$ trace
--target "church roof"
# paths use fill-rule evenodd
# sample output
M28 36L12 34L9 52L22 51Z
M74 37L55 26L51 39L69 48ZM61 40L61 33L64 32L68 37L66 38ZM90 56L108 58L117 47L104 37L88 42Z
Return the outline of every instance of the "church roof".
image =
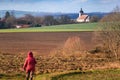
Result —
M89 16L87 15L82 15L79 17L77 18L80 19L84 20Z

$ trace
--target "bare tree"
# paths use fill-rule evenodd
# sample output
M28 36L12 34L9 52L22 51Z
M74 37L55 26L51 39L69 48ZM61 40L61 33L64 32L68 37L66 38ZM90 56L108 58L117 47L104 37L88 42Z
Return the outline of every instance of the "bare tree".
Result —
M43 17L35 17L34 23L35 27L41 27L41 26L43 23Z
M14 25L16 25L16 18L13 16L11 16L9 17L5 20L6 25L5 23L5 27L7 28L14 28Z
M9 12L8 11L5 13L5 17L4 18L6 19L10 17L11 16Z
M69 16L65 15L61 15L59 21L57 21L61 24L68 24L72 22Z
M97 32L97 38L99 41L99 43L101 43L103 47L107 50L108 50L112 53L113 53L116 58L120 57L119 56L120 49L119 51L120 47L120 8L118 7L116 7L113 12L102 18L99 25L99 32Z
M54 16L47 15L49 16L45 16L44 19L43 23L44 22L43 24L47 26L54 25L55 25L55 21L56 21L54 18Z
M95 15L96 16L91 16L90 21L91 22L97 22L101 19L99 17Z
M31 25L34 24L34 16L30 15L31 14L26 14L24 18L28 23L29 24Z

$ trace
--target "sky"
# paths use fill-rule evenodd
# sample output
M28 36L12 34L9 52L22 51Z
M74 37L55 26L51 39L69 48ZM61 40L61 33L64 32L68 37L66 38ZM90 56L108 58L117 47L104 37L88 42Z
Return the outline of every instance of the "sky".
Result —
M14 10L27 11L42 12L54 12L69 13L75 13L79 12L82 7L83 11L87 13L92 12L111 12L116 6L120 6L120 0L0 0L0 10Z

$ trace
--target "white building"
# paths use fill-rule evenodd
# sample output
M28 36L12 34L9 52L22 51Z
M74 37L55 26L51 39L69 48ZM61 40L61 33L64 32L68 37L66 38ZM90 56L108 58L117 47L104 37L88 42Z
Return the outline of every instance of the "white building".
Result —
M89 16L85 14L84 13L82 9L82 7L79 13L79 17L75 20L78 22L89 22L90 20L89 21Z

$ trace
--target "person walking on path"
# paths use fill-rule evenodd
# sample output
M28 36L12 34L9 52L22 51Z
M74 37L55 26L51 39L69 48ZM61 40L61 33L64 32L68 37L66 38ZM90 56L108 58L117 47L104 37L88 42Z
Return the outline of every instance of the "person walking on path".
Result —
M33 75L35 71L35 67L36 61L34 57L33 58L33 53L32 52L28 52L28 55L24 63L23 69L24 69L25 72L26 70L26 80L30 80L28 79L33 80Z

